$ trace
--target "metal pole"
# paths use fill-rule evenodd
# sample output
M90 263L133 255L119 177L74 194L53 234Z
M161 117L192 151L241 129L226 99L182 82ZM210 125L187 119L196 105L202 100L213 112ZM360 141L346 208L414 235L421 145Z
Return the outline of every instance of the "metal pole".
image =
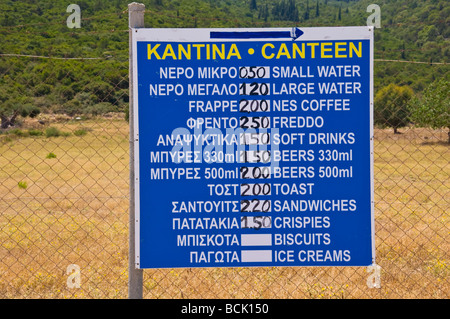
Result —
M130 147L129 151L130 155L130 180L129 184L130 190L129 221L129 250L128 281L128 299L143 299L143 270L135 268L135 189L134 154L134 134L135 136L134 125L133 84L133 58L132 39L133 35L131 31L129 33L129 125L130 129L129 136ZM134 3L128 4L129 22L129 28L144 28L144 17L145 5L143 4L132 2Z

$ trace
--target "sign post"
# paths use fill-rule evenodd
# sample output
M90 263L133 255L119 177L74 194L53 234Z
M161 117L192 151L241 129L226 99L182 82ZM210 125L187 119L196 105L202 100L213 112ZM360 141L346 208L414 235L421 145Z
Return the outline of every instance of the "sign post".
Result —
M284 266L367 266L375 263L373 186L373 27L327 27L321 28L219 29L132 29L134 130L135 215L135 267L140 268Z
M129 219L129 254L128 277L128 297L131 299L142 299L143 291L143 271L135 267L135 258L136 254L135 249L136 246L135 241L135 227L136 223L135 212L135 190L134 149L135 148L134 141L135 130L133 118L135 117L133 90L134 85L133 76L134 69L133 64L133 49L132 42L133 34L131 31L132 28L144 28L144 15L145 5L134 2L128 5L129 19L129 74L129 81L130 95L129 108L130 130L129 136L130 148L130 196Z

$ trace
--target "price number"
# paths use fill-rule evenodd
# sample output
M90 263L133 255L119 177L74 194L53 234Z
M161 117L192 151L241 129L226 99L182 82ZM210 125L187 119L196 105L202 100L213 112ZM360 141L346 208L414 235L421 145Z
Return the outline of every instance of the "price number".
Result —
M270 143L270 133L241 133L240 136L240 144L243 145L269 145Z
M246 79L265 78L270 78L270 69L267 65L266 67L262 66L245 66L239 68L239 77L242 79Z
M268 117L251 117L244 116L240 117L240 127L244 129L252 128L256 129L263 128L269 128L270 126L270 118Z
M271 195L271 184L267 183L261 183L251 184L245 183L240 185L240 192L241 196L266 196Z
M269 179L271 176L271 168L270 166L266 167L245 167L245 166L240 168L240 175L241 179Z
M241 219L241 228L246 229L254 229L256 230L268 228L272 228L272 218L269 216L242 216Z
M271 200L249 199L251 200L241 200L241 212L270 212L271 210Z
M269 163L271 160L271 152L268 150L261 150L257 151L253 150L248 150L250 151L241 151L240 155L241 163Z
M242 112L248 113L253 112L269 112L270 110L270 101L266 100L253 100L241 99L239 103L239 111Z
M239 87L240 96L241 95L262 95L264 96L270 94L270 87L267 83L263 83L253 82L251 83L241 83Z

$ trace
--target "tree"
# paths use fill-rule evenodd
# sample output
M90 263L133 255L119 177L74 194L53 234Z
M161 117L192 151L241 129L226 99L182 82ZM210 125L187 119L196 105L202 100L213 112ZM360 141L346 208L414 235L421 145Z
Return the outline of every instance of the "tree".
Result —
M409 105L411 113L411 119L417 126L426 127L430 127L434 129L444 128L448 128L448 143L450 143L450 82L444 78L436 81L429 85L424 91L421 97L414 97Z
M303 17L305 21L309 19L309 1L307 0L306 7Z
M15 97L11 99L4 99L0 97L0 128L5 129L15 126L17 118L19 115L23 117L33 117L37 116L40 112L40 110L30 102L30 98L24 97Z
M294 0L289 0L287 1L283 0L280 2L275 4L272 10L272 14L273 14L275 19L283 20L288 21L295 21L293 22L299 21L299 11L296 4Z
M264 19L265 22L267 22L269 16L269 12L268 5L266 2L265 6L262 6L262 4L259 8L258 17L258 19Z
M250 3L250 10L256 10L257 8L257 1L255 0L251 0Z
M413 92L411 88L407 86L399 86L394 84L390 84L378 91L374 100L375 107L374 108L374 123L384 127L392 127L394 130L394 134L398 134L398 128L406 126L409 122L409 113L408 103L413 95Z

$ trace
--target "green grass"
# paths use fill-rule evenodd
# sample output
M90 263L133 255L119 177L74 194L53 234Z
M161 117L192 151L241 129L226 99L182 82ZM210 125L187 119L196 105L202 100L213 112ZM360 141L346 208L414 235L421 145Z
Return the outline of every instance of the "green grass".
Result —
M83 136L87 134L87 130L85 129L78 129L74 131L74 135L77 136Z
M27 182L23 181L19 181L21 182L18 182L18 187L21 189L26 189L28 186Z

